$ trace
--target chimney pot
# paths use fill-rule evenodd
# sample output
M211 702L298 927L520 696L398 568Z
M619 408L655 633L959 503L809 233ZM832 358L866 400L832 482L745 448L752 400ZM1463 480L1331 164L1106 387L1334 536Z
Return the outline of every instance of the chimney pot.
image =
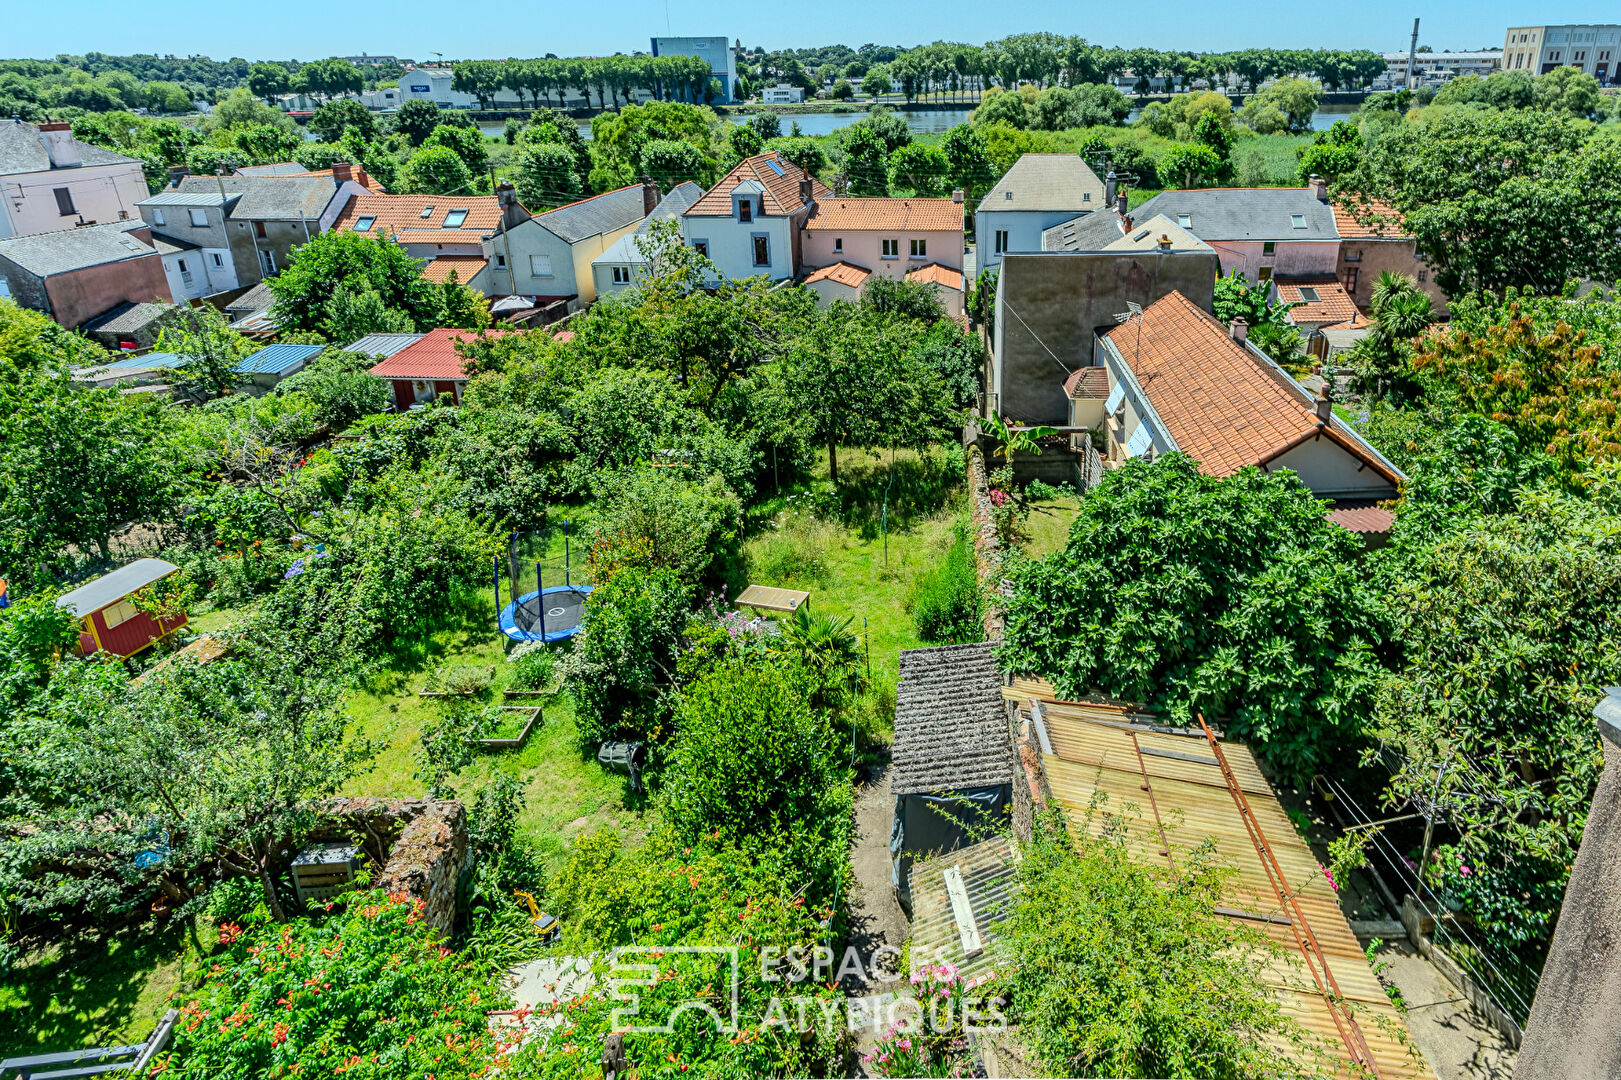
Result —
M1115 196L1114 200L1117 214L1123 218L1127 215L1129 199L1127 193L1121 192Z
M1172 244L1169 235L1162 233L1158 241L1158 249L1163 252L1170 252Z
M1309 179L1309 186L1314 197L1319 201L1324 202L1328 202L1327 183L1322 177L1313 174Z
M1105 183L1106 195L1105 202L1112 205L1116 202L1118 190L1118 182L1117 175L1111 168L1106 175Z
M960 205L964 203L965 199L965 191L961 187L953 189L951 197L953 202Z
M810 205L814 200L814 187L811 175L807 169L802 168L802 174L798 184L798 192L801 205Z
M1247 336L1248 326L1247 321L1241 316L1237 316L1230 322L1230 336L1233 340L1241 343L1247 341Z

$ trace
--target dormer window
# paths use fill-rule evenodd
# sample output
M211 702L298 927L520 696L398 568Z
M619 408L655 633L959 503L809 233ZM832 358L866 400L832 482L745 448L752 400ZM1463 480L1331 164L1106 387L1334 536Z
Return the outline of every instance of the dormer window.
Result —
M750 223L753 219L753 214L751 201L746 198L738 201L738 220L743 223Z

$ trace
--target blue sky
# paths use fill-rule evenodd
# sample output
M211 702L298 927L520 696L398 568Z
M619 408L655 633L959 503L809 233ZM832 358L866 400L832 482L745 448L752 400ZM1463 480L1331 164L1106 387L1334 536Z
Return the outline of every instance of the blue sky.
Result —
M1406 47L1414 15L1423 18L1420 41L1438 50L1500 45L1508 25L1618 20L1613 5L1590 3L1542 6L1522 0L1478 0L1425 7L1380 0L1351 4L1285 0L1190 4L1151 0L1090 4L1044 3L1039 0L892 0L885 4L862 0L706 0L620 0L614 3L448 4L441 0L395 0L379 5L312 0L279 0L271 5L229 3L218 0L169 0L144 12L124 0L72 0L67 20L52 4L17 2L6 15L0 55L44 57L95 50L302 59L364 52L427 59L437 50L448 58L599 54L646 49L653 34L725 35L770 48L814 46L836 42L909 45L940 39L981 42L1015 32L1038 30L1078 34L1100 44L1216 51L1254 46L1368 48L1386 52Z

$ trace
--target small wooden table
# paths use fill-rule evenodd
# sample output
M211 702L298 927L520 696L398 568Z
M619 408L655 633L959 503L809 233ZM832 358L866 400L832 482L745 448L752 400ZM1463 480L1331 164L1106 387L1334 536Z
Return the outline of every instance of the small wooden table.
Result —
M746 606L762 611L790 613L809 603L810 595L808 591L795 590L754 585L750 585L734 599L734 605Z

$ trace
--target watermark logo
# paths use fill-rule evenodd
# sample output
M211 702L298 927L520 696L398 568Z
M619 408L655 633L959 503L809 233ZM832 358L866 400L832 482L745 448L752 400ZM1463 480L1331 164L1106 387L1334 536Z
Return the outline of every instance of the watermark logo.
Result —
M738 948L734 946L630 946L617 947L611 954L606 983L613 999L629 1003L614 1010L611 1019L614 1030L630 1033L672 1033L682 1015L708 1016L719 1034L736 1035L739 1029L739 983L741 968ZM693 956L708 957L709 973L708 992L703 997L693 996L679 1003L661 1018L642 1014L642 996L638 989L652 988L660 979L681 977L679 958ZM689 977L698 976L697 970L684 973Z

